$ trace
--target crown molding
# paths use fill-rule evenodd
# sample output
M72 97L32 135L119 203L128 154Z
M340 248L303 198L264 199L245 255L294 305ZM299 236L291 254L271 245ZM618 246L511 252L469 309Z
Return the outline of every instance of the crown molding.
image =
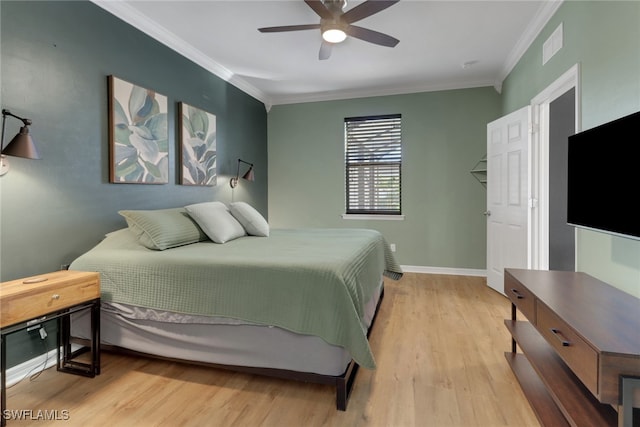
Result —
M438 84L433 84L411 85L382 88L371 88L359 90L345 90L324 92L310 93L295 95L272 96L272 105L294 104L299 103L329 101L383 96L402 95L417 93L485 87L494 85L494 80L481 80L479 81L453 82Z
M94 4L141 31L212 73L227 82L253 97L264 103L268 109L272 102L266 94L236 75L232 71L213 60L202 52L176 35L166 28L153 21L136 9L123 1L115 0L91 0Z

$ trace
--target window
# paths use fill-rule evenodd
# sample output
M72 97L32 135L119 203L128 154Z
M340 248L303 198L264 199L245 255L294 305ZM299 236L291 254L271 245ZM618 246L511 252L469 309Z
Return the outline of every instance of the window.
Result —
M345 118L345 155L346 177L346 214L385 215L401 215L401 114L394 115Z

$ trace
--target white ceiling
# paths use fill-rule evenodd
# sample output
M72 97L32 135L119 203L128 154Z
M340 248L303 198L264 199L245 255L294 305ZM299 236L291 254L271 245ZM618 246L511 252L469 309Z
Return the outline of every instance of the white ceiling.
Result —
M559 6L562 0L459 1L403 0L381 12L357 22L359 26L389 34L401 41L395 48L382 47L352 38L334 46L329 60L317 60L321 37L319 30L313 30L279 33L261 33L256 29L260 27L319 23L319 16L301 0L172 1L168 0L93 0L98 5L265 103L268 109L270 105L485 86L494 86L500 91L502 81ZM351 9L363 1L349 0L345 10Z

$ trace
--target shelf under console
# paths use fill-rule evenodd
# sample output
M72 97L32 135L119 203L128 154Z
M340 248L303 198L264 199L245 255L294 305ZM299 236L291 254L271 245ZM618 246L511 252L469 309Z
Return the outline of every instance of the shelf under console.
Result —
M515 364L519 365L513 370L520 383L536 414L543 425L568 425L601 427L617 425L618 414L610 405L600 403L566 365L554 350L529 322L505 320L505 325L522 350L524 354L517 354L506 351L505 356L513 369ZM526 390L538 381L541 383L532 390ZM529 369L520 365L529 365Z

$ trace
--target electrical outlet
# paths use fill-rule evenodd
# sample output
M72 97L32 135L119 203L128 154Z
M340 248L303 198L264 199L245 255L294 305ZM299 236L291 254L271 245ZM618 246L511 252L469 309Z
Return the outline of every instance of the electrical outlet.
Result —
M63 264L60 266L60 270L68 270L70 266L70 264Z
M392 252L396 252L396 244L394 243L392 243L389 245Z
M26 331L29 332L40 329L42 327L41 322L43 322L46 320L46 316L43 316L43 317L27 321L27 327Z

